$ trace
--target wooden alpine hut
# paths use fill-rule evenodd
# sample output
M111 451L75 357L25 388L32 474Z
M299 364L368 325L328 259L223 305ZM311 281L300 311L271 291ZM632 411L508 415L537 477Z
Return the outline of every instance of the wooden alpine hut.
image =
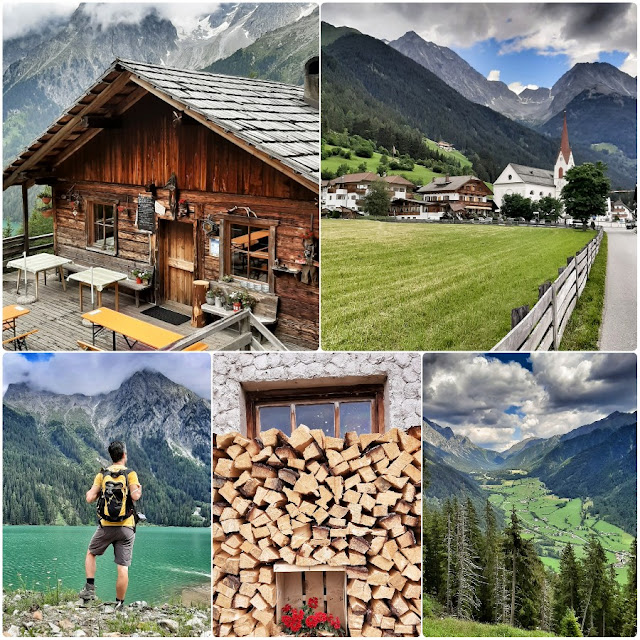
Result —
M245 290L270 313L270 329L289 344L318 348L319 115L318 106L318 58L308 61L304 88L263 80L233 77L117 59L90 89L37 139L4 169L3 188L22 184L25 242L28 246L27 189L34 185L51 185L53 194L54 253L73 260L68 270L99 266L129 274L136 269L151 273L150 285L135 285L135 280L121 282L156 304L192 305L194 280L205 280L228 291Z

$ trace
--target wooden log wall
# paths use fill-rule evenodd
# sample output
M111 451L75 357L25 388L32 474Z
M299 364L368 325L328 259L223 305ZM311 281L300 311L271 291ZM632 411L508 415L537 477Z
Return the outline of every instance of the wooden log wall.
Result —
M419 428L404 432L394 428L382 434L346 434L345 439L325 436L322 431L299 426L289 438L275 428L262 433L254 441L236 433L213 436L213 605L214 637L282 635L276 615L277 595L273 565L282 562L300 567L344 567L347 580L347 612L348 636L416 636L420 635L421 585L421 449Z
M57 251L81 264L93 264L121 270L155 262L157 237L152 235L150 251L148 234L139 232L134 224L137 196L152 182L157 188L158 200L168 205L168 192L163 190L172 173L176 174L180 197L189 200L192 222L222 213L235 206L249 206L260 218L280 221L276 233L276 258L290 265L303 255L302 234L312 226L317 238L319 231L318 195L185 115L181 125L173 126L173 109L154 96L147 95L124 114L121 127L100 133L57 167L54 208L54 225ZM318 347L319 290L318 285L302 284L290 274L275 279L275 294L280 297L278 323L275 333L281 338L311 348ZM99 197L129 203L129 213L118 215L118 252L116 257L86 249L85 211L72 216L72 204L61 197L71 190L77 191L86 199ZM197 223L194 230L196 249L194 279L219 279L219 259L210 256L208 238Z

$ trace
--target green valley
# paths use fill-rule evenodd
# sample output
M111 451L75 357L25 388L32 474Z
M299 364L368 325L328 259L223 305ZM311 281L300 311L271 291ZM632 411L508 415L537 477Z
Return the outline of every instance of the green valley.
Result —
M592 500L577 498L572 499L555 496L538 478L517 476L513 479L496 478L489 473L483 472L475 474L483 489L490 493L489 500L491 504L502 510L507 518L514 507L522 526L524 537L533 540L539 550L543 563L555 571L559 570L561 553L567 542L572 545L578 558L584 557L584 548L591 536L596 536L606 553L608 562L614 565L619 584L625 584L627 577L626 566L634 537L590 511L593 506Z

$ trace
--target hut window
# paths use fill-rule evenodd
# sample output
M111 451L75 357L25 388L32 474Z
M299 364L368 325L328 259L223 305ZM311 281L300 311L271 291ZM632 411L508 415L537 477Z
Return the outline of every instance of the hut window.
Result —
M114 204L101 203L97 202L89 202L87 209L87 248L115 254L117 249L116 236L116 208Z
M384 409L383 405L384 389L381 385L359 385L355 387L343 387L339 389L310 389L281 392L266 391L247 393L247 437L257 437L260 431L275 428L289 436L297 426L304 424L311 429L320 429L329 437L343 437L348 432L354 431L359 434L384 432Z

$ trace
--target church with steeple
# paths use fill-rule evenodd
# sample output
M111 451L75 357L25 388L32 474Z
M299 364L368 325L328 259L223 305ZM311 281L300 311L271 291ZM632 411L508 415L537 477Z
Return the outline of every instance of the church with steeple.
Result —
M498 207L502 206L502 201L505 195L518 194L535 201L547 195L559 199L562 189L566 182L566 172L575 166L573 155L570 145L565 111L560 147L553 170L544 169L509 163L501 173L493 185L494 201Z

